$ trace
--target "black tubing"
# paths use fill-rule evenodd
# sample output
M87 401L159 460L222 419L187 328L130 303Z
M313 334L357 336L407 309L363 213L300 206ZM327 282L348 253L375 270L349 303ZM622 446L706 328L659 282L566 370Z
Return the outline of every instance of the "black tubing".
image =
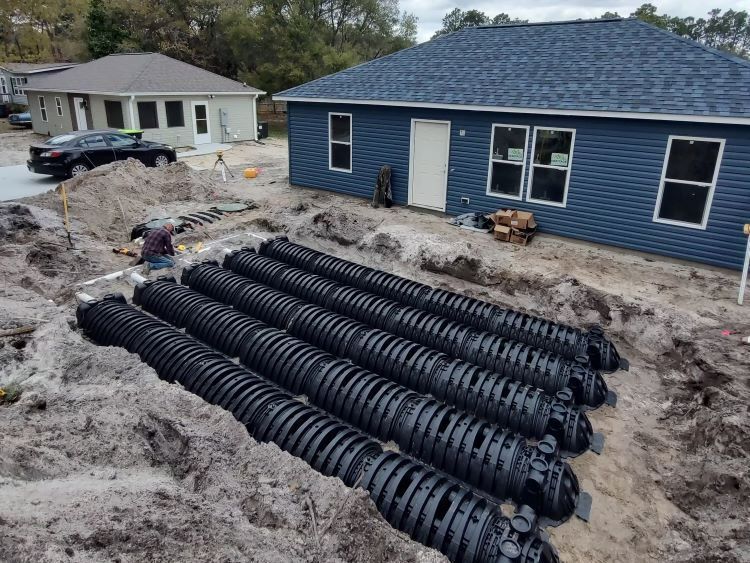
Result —
M504 517L497 506L465 489L449 477L441 475L395 452L384 452L376 442L326 413L295 400L247 369L238 366L222 355L215 353L213 358L191 363L178 379L187 389L228 410L260 441L272 441L291 454L301 458L322 474L338 476L350 487L362 483L381 513L394 527L407 533L414 539L447 555L451 561L458 563L507 561L529 563L559 563L557 553L538 529L535 514L528 506L521 506L516 515ZM112 298L79 306L77 313L78 324L93 338L103 344L118 345L127 339L131 344L129 351L140 354L151 339L133 338L133 333L149 328L149 335L159 334L164 337L164 354L170 362L179 359L171 344L182 344L181 353L191 357L212 352L192 338L118 300ZM153 354L150 359L159 376L171 380L172 376L164 362L156 363ZM511 557L504 559L498 553L505 553Z
M234 272L292 295L305 299L330 310L469 362L512 379L540 389L552 395L569 388L576 404L598 407L610 398L606 384L599 373L553 353L494 334L477 330L454 321L353 288L290 266L269 257L260 255L250 248L228 254L223 265Z
M528 446L522 437L407 389L396 383L337 358L280 330L265 327L258 321L249 325L246 315L218 302L202 307L190 307L193 302L204 302L207 297L167 279L143 283L134 294L135 302L148 311L167 320L181 317L186 332L225 352L229 340L241 338L239 357L242 363L296 394L306 394L311 403L335 415L383 441L396 440L401 450L490 494L496 499L529 505L553 523L563 522L575 512L580 490L577 480L570 467L558 457L557 441L551 436L545 436L544 441L552 445L552 452L544 453L544 447ZM227 331L218 330L204 331L201 316L220 319L224 326L245 327ZM193 315L175 315L175 311L191 310Z
M155 369L160 377L169 381L177 381L190 391L200 396L209 403L217 404L230 411L258 441L275 443L285 450L306 460L310 465L323 474L337 476L351 487L360 478L367 459L374 459L383 452L377 442L316 408L299 402L290 395L244 367L237 365L224 355L210 349L191 336L181 333L162 321L146 315L133 307L113 299L106 299L97 303L80 305L77 312L78 324L100 344L123 346ZM295 431L304 424L322 434L327 427L329 440L315 448L311 448L302 441L303 435Z
M578 407L568 405L573 394L569 390L559 391L560 398L552 398L534 388L461 360L455 360L446 355L278 291L207 262L183 269L181 282L207 296L232 306L237 310L291 334L338 357L347 358L359 366L384 376L418 392L432 395L440 400L530 438L539 439L548 434L556 437L565 456L579 454L592 446L593 431L587 416ZM140 285L136 290L136 303L140 290ZM162 317L173 323L172 318Z
M607 372L613 372L620 368L627 369L627 361L621 359L614 345L603 333L600 327L593 327L588 333L574 327L498 306L481 300L445 290L436 288L386 272L370 268L290 242L283 236L261 243L259 253L333 280L464 324L558 354L569 360L583 359L590 367Z

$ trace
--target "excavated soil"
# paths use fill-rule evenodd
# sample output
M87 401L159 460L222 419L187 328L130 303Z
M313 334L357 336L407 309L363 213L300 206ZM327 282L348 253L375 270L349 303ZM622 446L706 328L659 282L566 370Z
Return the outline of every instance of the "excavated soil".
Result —
M0 386L19 385L20 399L0 406L3 435L0 445L0 549L8 561L238 561L437 561L440 556L390 529L364 495L316 472L272 445L256 444L229 414L157 378L152 370L121 349L96 347L73 327L74 291L83 289L94 296L132 290L124 276L83 286L85 280L128 267L130 258L111 253L112 245L126 244L130 225L148 218L205 209L208 201L253 200L258 207L176 237L178 243L203 245L201 253L181 256L178 264L219 256L222 248L258 244L259 237L286 233L292 240L428 283L583 327L601 324L632 368L606 377L619 403L590 413L593 426L607 438L602 456L588 453L570 462L593 501L591 521L572 520L549 532L564 561L636 562L649 561L750 562L750 410L750 348L739 341L750 333L748 313L735 303L738 273L544 235L523 248L448 226L442 218L402 208L372 209L366 201L288 186L285 142L274 138L261 145L236 146L224 156L235 172L247 164L263 169L259 179L215 183L207 171L143 169L130 163L101 170L71 187L74 250L69 250L57 195L47 194L15 207L0 206L0 308L0 329L32 324L32 334L0 339ZM194 166L211 168L213 156L191 159ZM130 216L116 224L120 198ZM313 536L312 512L324 536Z

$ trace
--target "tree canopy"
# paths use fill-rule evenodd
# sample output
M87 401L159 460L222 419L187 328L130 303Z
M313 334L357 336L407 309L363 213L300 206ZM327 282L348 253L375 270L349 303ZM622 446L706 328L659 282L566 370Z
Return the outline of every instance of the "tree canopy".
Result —
M745 58L750 58L750 17L747 11L743 11L714 9L708 12L707 17L679 17L657 14L657 7L646 2L629 15L683 37L695 40L713 48L729 52ZM491 18L482 11L455 8L443 17L442 26L433 36L433 38L471 26L508 23L525 23L527 20L520 20L503 13ZM616 12L608 11L601 15L601 19L617 18L622 17Z
M507 14L501 13L491 18L481 11L472 9L467 11L456 8L444 16L442 20L442 27L434 34L432 38L457 31L466 27L494 24L519 23L527 23L527 20L513 19Z
M417 18L400 10L398 0L43 0L0 0L0 33L4 43L0 61L44 62L51 61L86 60L117 52L136 51L156 51L232 78L240 79L269 92L274 92L412 45L416 42Z

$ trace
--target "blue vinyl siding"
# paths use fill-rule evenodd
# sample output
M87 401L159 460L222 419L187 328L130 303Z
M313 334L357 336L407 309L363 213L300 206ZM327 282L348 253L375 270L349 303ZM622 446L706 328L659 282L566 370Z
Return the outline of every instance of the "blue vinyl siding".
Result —
M746 241L742 233L743 224L750 221L750 127L638 120L592 118L332 104L290 102L288 106L290 147L290 180L293 185L323 189L371 199L379 168L385 164L391 165L394 199L397 204L407 204L411 118L451 120L451 140L446 212L452 215L473 211L489 212L506 206L535 212L541 231L585 240L733 268L741 268ZM576 129L567 207L563 208L525 201L530 165L527 161L523 201L488 196L486 192L492 123L530 125L528 159L535 126ZM706 230L656 223L652 220L669 135L717 138L726 139L720 171ZM352 173L329 171L328 166L328 112L352 113ZM461 205L461 196L470 198L470 205Z

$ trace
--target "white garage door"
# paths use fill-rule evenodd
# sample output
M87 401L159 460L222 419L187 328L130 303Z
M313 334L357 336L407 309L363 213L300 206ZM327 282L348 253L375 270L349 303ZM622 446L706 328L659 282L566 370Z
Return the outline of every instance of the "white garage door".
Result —
M446 207L447 178L449 155L450 129L450 122L423 120L412 119L409 194L409 204L430 209L445 211Z

